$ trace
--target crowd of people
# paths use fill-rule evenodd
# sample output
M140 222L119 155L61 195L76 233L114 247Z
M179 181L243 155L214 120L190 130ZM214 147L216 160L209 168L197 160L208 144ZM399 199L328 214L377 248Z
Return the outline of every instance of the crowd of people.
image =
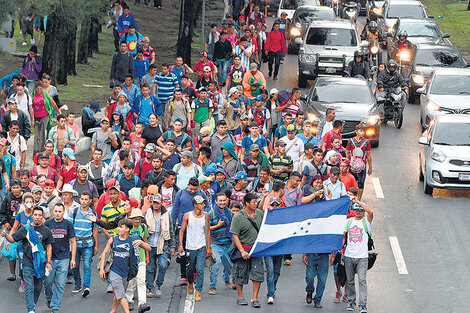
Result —
M87 163L78 164L74 148L81 135L74 114L61 104L58 93L47 74L42 73L42 64L36 47L32 46L21 71L2 92L4 107L1 120L0 153L1 192L0 223L4 228L10 271L9 281L21 280L19 291L24 293L28 312L34 312L43 284L47 306L54 312L59 311L66 284L73 284L72 292L87 297L91 294L92 257L100 252L98 227L107 241L99 262L99 275L114 295L112 313L120 306L126 313L138 306L139 313L151 310L147 299L161 296L167 268L174 256L180 267L181 282L198 302L202 300L205 265L210 267L209 295L217 294L219 272L223 264L222 280L225 288L237 289L237 304L261 307L258 295L260 284L266 279L268 289L267 304L273 304L282 265L291 266L292 255L284 255L262 258L250 257L249 252L256 239L264 214L275 209L350 196L352 202L345 231L344 250L330 254L304 254L303 259L306 266L306 301L320 308L329 267L338 256L344 259L348 285L342 290L338 282L334 302L346 302L349 311L356 307L355 272L359 278L359 310L366 313L367 291L367 245L374 211L361 201L366 175L372 172L371 147L361 124L356 127L356 136L348 140L342 138L343 122L335 118L335 111L332 107L318 124L308 119L300 105L301 89L268 89L268 81L261 69L263 62L267 62L268 79L277 80L286 51L285 16L274 22L272 30L268 31L262 8L254 3L240 10L240 1L234 0L221 25L212 25L199 60L191 68L182 57L176 57L174 66L166 63L157 66L155 49L150 46L150 39L137 32L137 23L127 4L117 0L110 21L114 29L116 51L111 60L110 85L112 92L105 106L93 101L82 110L82 134L91 138L91 150ZM34 137L33 165L29 167L26 158L27 142ZM243 294L243 286L253 280L253 297L247 302Z

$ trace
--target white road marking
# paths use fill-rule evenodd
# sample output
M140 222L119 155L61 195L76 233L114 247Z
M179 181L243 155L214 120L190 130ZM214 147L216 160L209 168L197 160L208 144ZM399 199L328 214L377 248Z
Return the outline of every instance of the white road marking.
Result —
M193 313L194 311L194 305L195 303L194 298L194 294L187 294L185 301L184 312L185 313Z
M372 177L372 181L376 195L377 198L380 199L384 199L384 195L382 189L379 178L377 177Z
M407 275L408 273L406 265L400 248L398 240L396 236L390 236L389 239L397 267L399 275L400 274L402 274Z

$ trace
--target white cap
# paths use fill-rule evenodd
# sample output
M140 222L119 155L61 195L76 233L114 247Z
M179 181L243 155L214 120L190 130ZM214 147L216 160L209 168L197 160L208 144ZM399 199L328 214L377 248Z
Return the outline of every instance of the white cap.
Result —
M273 88L271 89L269 94L271 95L275 94L279 92L276 88Z
M234 93L238 91L238 88L236 87L231 87L229 91L228 97L229 95L229 97Z

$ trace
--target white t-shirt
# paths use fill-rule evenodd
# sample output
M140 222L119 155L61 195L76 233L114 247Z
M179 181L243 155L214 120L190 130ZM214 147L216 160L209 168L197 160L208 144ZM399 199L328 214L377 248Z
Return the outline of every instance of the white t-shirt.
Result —
M300 153L305 151L304 150L304 146L303 142L300 138L296 137L295 137L291 140L286 136L283 137L278 140L282 140L285 144L286 142L286 155L289 155L292 159L294 163L295 164L300 158Z
M32 106L32 97L27 95L26 92L21 99L20 97L19 99L18 95L17 95L19 103L17 109L23 111L27 115L29 120L31 119L29 109L30 106Z
M345 232L348 232L347 237L347 244L345 252L345 257L358 258L368 258L368 241L369 237L364 228L362 220L356 220L354 217L348 231L346 223ZM371 225L366 217L364 217L367 226L370 232L371 230Z
M333 122L331 121L329 122L325 122L325 124L322 131L321 137L322 139L324 135L329 131L333 129Z
M162 202L168 212L171 214L172 209L173 205L172 192L173 194L173 187L167 189L162 187Z

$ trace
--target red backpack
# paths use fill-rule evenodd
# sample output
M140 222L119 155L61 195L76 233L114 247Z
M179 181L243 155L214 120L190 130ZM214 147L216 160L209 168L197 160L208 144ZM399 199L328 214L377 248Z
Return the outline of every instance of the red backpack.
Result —
M253 120L255 122L260 126L263 126L265 122L266 112L267 109L265 108L259 109L255 107L254 107L250 110L252 110Z
M291 98L292 94L291 93L288 89L284 89L280 91L279 90L278 99L280 106L284 106Z

